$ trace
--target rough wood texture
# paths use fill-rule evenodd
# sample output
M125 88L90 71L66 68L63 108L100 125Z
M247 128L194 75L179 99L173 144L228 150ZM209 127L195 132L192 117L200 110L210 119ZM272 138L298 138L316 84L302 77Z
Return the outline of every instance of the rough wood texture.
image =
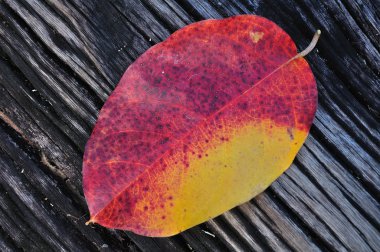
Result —
M0 0L0 247L0 251L126 251L188 251L225 250L248 251L317 251L321 250L342 251L380 251L380 113L380 2L367 0L294 1L224 0L142 0L87 1L73 0ZM152 45L165 39L168 35L184 25L203 19L224 17L244 13L258 14L273 20L288 32L300 48L305 48L317 28L322 29L322 36L316 50L307 57L316 76L319 92L319 107L310 135L291 168L266 191L251 201L217 218L174 237L162 239L146 238L127 232L106 229L99 226L84 226L88 214L81 187L81 164L84 147L101 107L129 64Z

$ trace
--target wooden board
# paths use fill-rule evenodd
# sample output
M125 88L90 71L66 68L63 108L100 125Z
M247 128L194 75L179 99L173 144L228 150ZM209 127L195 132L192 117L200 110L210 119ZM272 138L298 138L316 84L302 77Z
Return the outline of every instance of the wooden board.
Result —
M291 1L231 0L141 0L86 1L74 0L0 0L0 251L161 251L252 251L321 251L380 251L380 64L380 2L368 0ZM89 217L81 185L81 165L84 146L96 121L98 112L129 64L150 47L163 40L180 27L204 19L226 17L244 13L258 14L273 20L289 33L300 49L305 48L316 29L322 29L322 36L316 50L307 57L317 80L319 92L319 107L310 135L291 168L267 190L251 201L216 218L171 238L159 239L142 237L128 232L107 229L96 225L84 226Z

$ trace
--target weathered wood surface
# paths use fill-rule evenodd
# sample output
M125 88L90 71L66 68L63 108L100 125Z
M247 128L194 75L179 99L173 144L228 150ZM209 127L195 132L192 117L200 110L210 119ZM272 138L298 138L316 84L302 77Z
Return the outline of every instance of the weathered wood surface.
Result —
M176 251L222 251L226 250L249 251L317 251L321 250L342 251L380 251L380 113L380 2L368 0L293 1L225 0L216 1L186 0L116 0L112 1L48 0L0 0L0 251L7 251L126 251ZM300 48L304 48L317 28L322 29L322 36L316 50L307 57L318 81L319 107L310 135L291 168L266 191L251 201L217 218L174 237L162 239L146 238L131 233L84 225L89 216L81 187L81 165L83 150L101 107L130 63L151 46L163 40L171 33L187 24L203 19L224 17L245 13L259 14L273 20L288 32Z

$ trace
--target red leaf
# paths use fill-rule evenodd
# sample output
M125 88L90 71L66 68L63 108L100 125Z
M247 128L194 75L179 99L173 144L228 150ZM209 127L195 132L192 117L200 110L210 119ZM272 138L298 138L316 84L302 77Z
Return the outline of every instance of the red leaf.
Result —
M83 177L84 191L91 215L91 221L107 227L125 229L148 236L169 236L216 216L233 207L248 200L265 189L275 179L288 168L305 139L313 120L317 103L317 90L312 73L302 54L297 54L295 45L289 36L273 22L259 16L245 15L219 20L208 20L189 25L173 34L165 41L149 49L128 68L117 87L101 110L98 121L86 146L83 165ZM316 38L308 51L315 46Z

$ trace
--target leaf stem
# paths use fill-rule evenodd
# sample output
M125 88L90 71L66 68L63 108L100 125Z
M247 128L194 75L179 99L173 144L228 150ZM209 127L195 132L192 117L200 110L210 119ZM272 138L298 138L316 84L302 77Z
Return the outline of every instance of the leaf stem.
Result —
M293 60L302 57L303 57L310 53L315 47L318 41L321 34L321 30L318 29L314 35L312 40L308 46L301 52L299 53L290 60Z

